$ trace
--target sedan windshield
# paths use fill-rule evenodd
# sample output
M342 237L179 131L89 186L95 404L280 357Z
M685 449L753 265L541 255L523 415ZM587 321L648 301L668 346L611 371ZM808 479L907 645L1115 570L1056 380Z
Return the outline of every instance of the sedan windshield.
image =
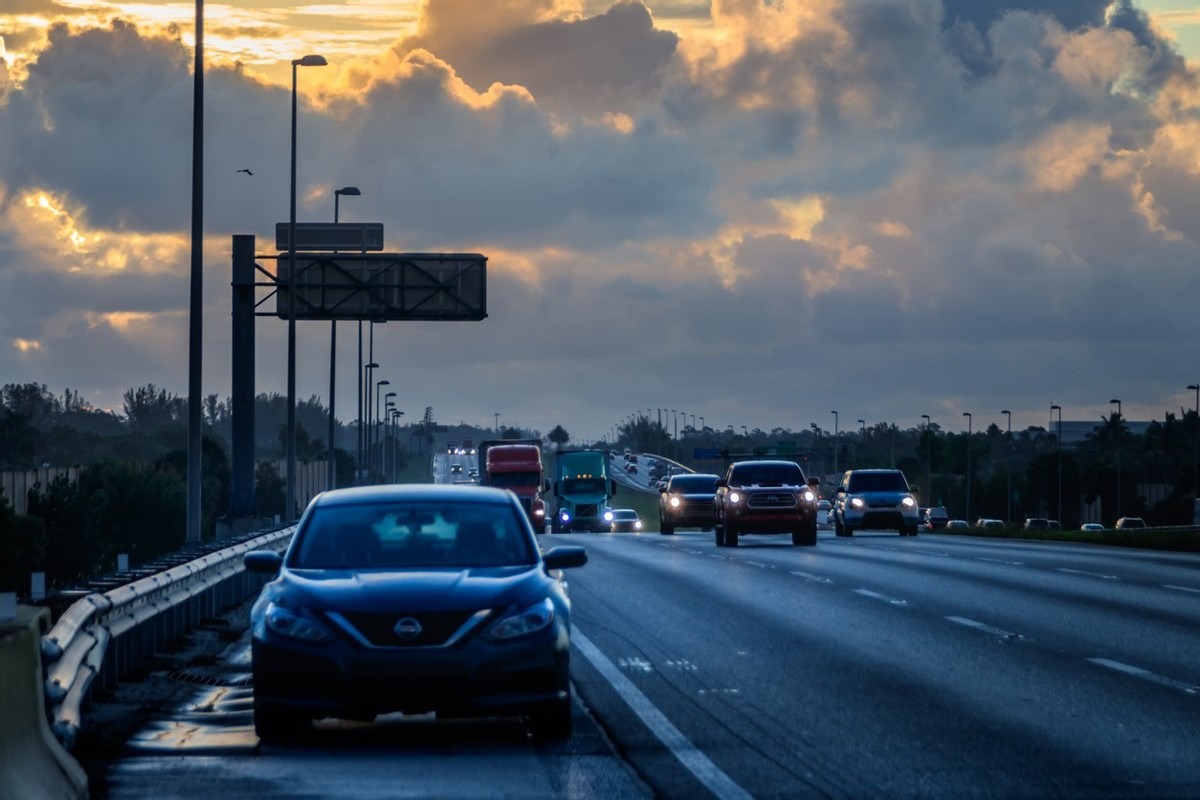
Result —
M380 504L342 505L314 509L300 532L290 567L294 569L401 569L417 567L440 567L461 568L530 565L536 562L536 556L522 523L510 505L477 503L448 505L442 503L393 502Z

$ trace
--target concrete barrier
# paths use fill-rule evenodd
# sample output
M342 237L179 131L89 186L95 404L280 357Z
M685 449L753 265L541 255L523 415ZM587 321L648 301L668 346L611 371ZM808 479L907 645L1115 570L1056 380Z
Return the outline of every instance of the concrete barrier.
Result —
M18 605L16 619L0 621L0 800L27 800L31 798L87 798L87 776L80 765L59 743L50 730L45 712L40 647L41 636L49 629L50 613L48 609Z

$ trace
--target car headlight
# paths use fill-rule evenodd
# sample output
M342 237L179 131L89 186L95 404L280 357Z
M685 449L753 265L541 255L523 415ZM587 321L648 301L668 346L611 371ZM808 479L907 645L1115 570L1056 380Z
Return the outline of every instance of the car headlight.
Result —
M916 506L916 501L910 496L905 496L901 501L902 506L906 508L912 508Z
M734 491L729 493L728 498L730 502L735 504L740 503L741 499L742 499L740 493Z
M606 511L604 514L604 518L606 522L612 522L614 516L611 511Z
M681 502L680 498L676 496L671 496L669 500L669 505L673 508L677 508L680 506Z
M641 520L637 520L634 524L635 529L640 530L642 527L642 522Z
M540 518L544 517L545 513L544 507L540 506L535 507L533 512L535 516Z
M492 638L498 640L507 640L537 632L549 626L554 620L554 605L548 597L540 602L524 609L502 620L494 626L489 633Z
M850 500L849 504L853 509L857 510L861 509L865 507L864 501L860 498L855 497Z
M264 617L267 629L278 635L311 643L319 643L332 639L331 634L314 622L294 612L275 603L269 604Z
M811 491L804 491L802 494L802 498L805 502L810 503L814 503L816 500L816 495Z
M570 522L570 512L564 510L560 512L560 520L564 523Z

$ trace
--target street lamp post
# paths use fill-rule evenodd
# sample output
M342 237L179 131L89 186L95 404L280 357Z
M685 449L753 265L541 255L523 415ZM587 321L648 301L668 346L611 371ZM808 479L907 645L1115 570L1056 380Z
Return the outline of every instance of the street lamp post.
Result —
M833 450L833 467L835 479L840 481L838 466L839 424L839 413L834 409L831 413L835 419L835 424Z
M382 387L390 385L390 380L385 379L375 382L375 401L373 407L373 413L368 417L369 430L368 461L369 469L373 468L375 459L374 452L376 446L377 432L377 427L376 423L377 419L381 414L382 408L380 396Z
M1012 448L1011 437L1011 411L1002 409L1001 413L1007 417L1007 435L1008 451L1006 460L1007 486L1006 523L1011 525L1012 521L1012 502L1011 479L1012 474L1011 455Z
M292 519L297 510L295 506L296 494L296 373L295 297L298 284L295 253L296 201L297 81L297 66L309 67L323 66L328 63L323 56L312 54L291 61L292 71L290 171L288 252L289 256L288 302L287 406L287 459L286 514L288 519Z
M862 453L857 462L859 466L866 466L866 458L865 458L867 450L866 445L865 420L861 419L856 420L860 425L861 442L862 448Z
M359 458L358 462L359 480L366 478L366 468L369 455L369 439L367 433L370 417L372 370L379 368L379 364L371 360L364 368L366 390L364 399L360 404L358 425L359 441ZM363 383L363 375L360 374L360 396Z
M1194 421L1195 436L1194 451L1193 496L1193 500L1194 504L1200 496L1200 384L1189 384L1187 389L1195 391L1196 395L1195 404L1195 411L1196 417Z
M1116 493L1115 508L1116 518L1120 520L1121 514L1121 496L1122 492L1121 477L1121 446L1120 437L1123 420L1121 408L1121 401L1118 399L1112 399L1108 402L1117 406L1116 448Z
M920 415L924 421L926 430L926 499L925 506L932 506L934 503L932 494L931 479L931 456L932 442L931 419L929 415Z
M1057 440L1057 517L1060 523L1062 522L1062 432L1061 428L1062 422L1062 410L1060 405L1050 405L1051 417L1052 424L1054 420L1054 412L1058 411Z
M329 402L327 488L332 489L336 487L336 462L334 446L336 431L335 400L336 382L336 320L331 320L330 339ZM362 194L357 187L349 186L334 190L335 200L334 222L335 226L339 221L339 200L341 195L356 196ZM361 320L359 324L360 346L360 365L361 363Z
M971 412L962 412L968 421L968 430L966 442L966 521L970 524L971 513L970 512L971 488L971 447L972 425L972 416Z

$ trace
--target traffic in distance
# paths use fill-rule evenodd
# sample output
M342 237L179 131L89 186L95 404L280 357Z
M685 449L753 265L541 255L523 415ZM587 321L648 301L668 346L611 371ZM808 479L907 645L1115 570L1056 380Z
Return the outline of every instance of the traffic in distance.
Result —
M1022 658L1063 659L1063 651L1028 601L993 597L1012 588L1027 598L1052 579L1062 583L1048 595L1089 597L1114 581L1133 581L1136 574L1103 565L1095 553L1044 549L1053 544L939 536L932 551L911 536L960 526L939 506L921 507L901 470L851 468L825 496L794 460L772 458L737 459L718 472L695 473L653 456L592 450L546 453L528 443L496 441L435 455L431 485L390 485L326 491L307 508L286 550L247 553L246 568L272 577L251 611L249 646L253 677L253 732L275 757L313 746L354 747L333 723L344 719L384 734L409 719L514 721L536 748L573 739L582 719L599 719L617 745L606 757L625 760L648 788L619 796L978 796L1002 751L1018 752L1026 767L998 781L995 796L1196 796L1187 763L1196 764L1194 720L1152 723L1172 692L1194 698L1200 685L1173 656L1140 667L1127 647L1115 658L1100 641L1083 647L1084 664L1145 686L1137 695L1111 687L1108 700L1060 715L1013 707L1011 696L1063 696L1046 663L1031 673ZM1160 599L1102 602L1098 596L1071 611L1098 617L1131 605L1157 638L1137 634L1145 652L1181 653L1170 631L1196 617L1196 610ZM1122 718L1126 703L1150 723L1130 727L1154 746L1113 763L1113 737L1080 733L1083 715ZM1007 723L1027 732L997 749L986 747L958 766L962 750L933 745L933 731L948 728L983 745ZM1200 587L1181 573L1192 561L1140 561L1146 570L1162 568L1161 590L1187 604ZM923 675L964 678L979 673L965 706L921 683ZM945 622L977 633L987 652L971 653L928 628ZM863 748L900 748L902 760L854 756L857 732ZM908 720L913 741L885 743L899 716ZM896 658L885 673L873 656L881 643ZM1086 694L1076 668L1069 668L1071 694ZM942 777L931 792L919 780L931 770ZM1003 620L981 620L988 610L1012 609ZM1112 775L1097 778L1095 759L1103 757ZM778 675L802 673L805 680L778 682ZM1087 631L1087 623L1072 620L1066 630ZM910 687L896 696L881 688L892 685ZM604 791L580 790L576 797L600 797ZM984 727L957 730L976 717ZM1033 518L1031 531L1054 520ZM465 740L463 754L482 747ZM994 528L989 517L971 524ZM927 620L919 610L937 604ZM1178 747L1164 742L1176 730Z

